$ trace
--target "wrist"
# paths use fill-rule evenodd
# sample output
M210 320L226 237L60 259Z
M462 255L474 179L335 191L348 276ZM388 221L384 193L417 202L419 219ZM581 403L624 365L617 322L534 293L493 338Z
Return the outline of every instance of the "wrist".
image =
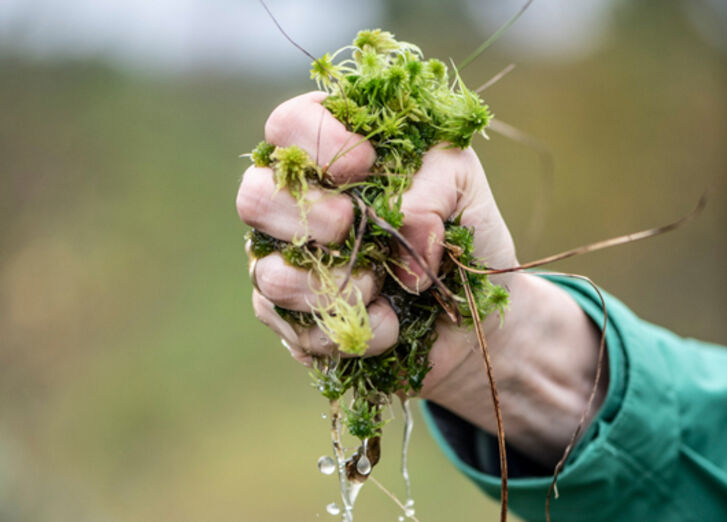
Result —
M487 317L484 325L498 390L508 443L546 465L555 464L577 425L590 393L597 363L599 331L571 297L556 285L534 275L520 273L512 275L507 284L511 294L511 305L500 327L498 317ZM494 433L496 428L489 387L479 347L473 333L467 331L466 354L455 348L456 336L445 331L449 355L456 359L456 366L426 397L486 431ZM605 394L608 378L604 378L592 414L599 408ZM440 354L433 364L444 357Z

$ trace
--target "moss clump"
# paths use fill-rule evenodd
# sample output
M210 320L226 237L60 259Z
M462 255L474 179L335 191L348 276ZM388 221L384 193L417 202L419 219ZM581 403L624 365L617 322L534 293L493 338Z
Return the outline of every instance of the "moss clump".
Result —
M378 30L360 31L354 40L352 57L334 64L330 56L313 63L312 76L330 95L322 104L351 131L364 134L375 147L377 154L375 172L409 174L418 171L423 153L436 144L446 142L461 148L468 147L474 134L482 132L491 119L490 111L477 94L467 88L455 73L455 81L451 84L448 68L443 62L435 59L424 61L420 49L413 44L395 41L393 34Z
M316 180L321 180L321 172L313 162L307 153L297 146L293 145L288 147L276 147L269 156L270 160L269 165L273 166L273 175L277 190L286 189L298 200L301 200L305 195L308 189L308 179Z
M262 232L252 228L246 235L251 255L256 258L262 258L276 251L282 250L287 244L286 242L278 240Z
M470 272L465 273L481 318L494 313L499 313L501 319L509 303L509 293L503 288L494 284L485 276ZM455 253L461 263L470 267L478 269L488 268L474 256L474 229L460 225L459 218L453 222L447 223L445 227L445 241L449 249ZM451 269L446 271L445 283L459 296L464 296L464 290L458 271ZM460 303L460 312L464 320L464 324L472 325L473 315L466 303Z
M261 141L258 145L252 152L250 155L251 159L256 166L261 167L266 167L270 166L273 160L271 156L275 149L275 146L266 142L267 141Z
M465 86L456 72L452 75L444 62L434 59L425 60L418 46L396 40L392 34L378 29L358 32L353 44L313 62L310 76L329 94L322 104L351 131L363 135L377 151L372 177L344 188L343 192L358 200L394 229L401 228L404 216L401 211L402 196L422 162L423 153L441 142L460 149L469 146L474 135L483 132L492 115L479 96ZM380 356L345 359L326 357L316 359L312 375L316 387L327 399L336 400L352 391L352 402L344 410L344 419L350 433L362 439L378 436L384 423L382 409L394 393L418 394L430 369L428 356L436 337L435 323L444 311L434 288L415 296L403 289L391 274L400 263L391 254L397 250L394 237L369 219L361 238L356 235L363 216L355 203L355 222L343 244L320 245L309 241L281 242L254 230L250 235L252 255L260 257L279 250L288 264L311 270L319 280L318 300L312 314L276 309L287 320L305 326L318 325L338 346L339 351L363 355L372 336L361 295L350 285L340 289L332 271L336 269L370 269L382 280L380 294L387 299L398 316L400 327L398 341ZM299 147L275 148L262 142L251 155L256 164L272 167L277 188L286 188L301 203L310 183L326 190L341 190L328 187L324 173ZM507 305L507 292L481 275L467 274L481 317L504 310ZM474 257L474 230L464 227L456 220L446 224L445 242L463 264L483 268L482 262ZM455 264L445 261L439 272L444 283L459 299L456 305L465 321L473 321ZM351 264L351 257L358 246L356 257Z

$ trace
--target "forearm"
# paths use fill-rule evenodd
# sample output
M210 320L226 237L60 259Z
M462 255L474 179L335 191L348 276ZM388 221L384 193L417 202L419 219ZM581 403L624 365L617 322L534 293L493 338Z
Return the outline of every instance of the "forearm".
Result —
M586 406L597 368L599 330L569 295L555 285L539 277L527 274L515 274L509 282L511 306L505 317L502 327L498 327L499 317L490 317L485 321L488 343L493 362L508 443L546 466L554 465L562 453L577 425ZM491 433L497 431L487 380L478 346L473 339L467 352L462 352L456 364L451 366L435 387L424 390L424 397L443 406L473 424ZM602 376L598 394L589 415L594 415L604 398L608 382L607 371ZM440 350L445 351L448 341L455 342L460 333L448 329L442 333ZM435 373L438 357L434 357Z

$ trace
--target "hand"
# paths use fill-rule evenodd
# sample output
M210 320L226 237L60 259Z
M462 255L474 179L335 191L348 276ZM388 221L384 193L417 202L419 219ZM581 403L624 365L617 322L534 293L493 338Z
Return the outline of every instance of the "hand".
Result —
M498 383L508 442L546 465L557 461L583 411L595 372L598 334L583 312L564 291L536 276L518 273L501 275L493 281L510 289L511 307L501 327L499 317L489 316L484 322ZM421 168L402 200L404 223L400 231L436 274L443 255L444 222L461 214L461 224L475 229L475 255L496 268L517 265L512 238L499 212L478 159L472 149L462 150L440 146L426 152ZM245 223L281 240L305 237L324 243L343 241L352 225L354 213L351 198L312 187L306 197L311 205L304 225L300 218L300 209L292 196L283 190L276 192L271 169L252 166L246 171L237 198L237 211ZM339 184L366 179L376 157L372 146L360 136L349 132L320 104L326 93L312 92L289 100L274 109L265 126L265 140L277 146L298 145L326 169L332 182ZM486 431L495 432L495 421L489 397L489 387L474 333L443 318L438 323L438 338L430 353L432 369L425 380L420 396L438 403ZM253 303L257 317L281 337L293 357L303 364L310 364L312 355L330 353L332 343L317 326L305 328L291 326L275 312L274 306L309 312L316 298L307 272L287 265L279 254L275 253L251 263L254 282ZM386 300L377 296L377 281L372 273L362 272L351 279L363 295L374 334L367 355L378 355L394 344L398 335L398 319ZM421 290L432 284L424 269L404 251L398 254L409 270L397 269L397 277L410 288ZM348 152L331 162L343 149Z

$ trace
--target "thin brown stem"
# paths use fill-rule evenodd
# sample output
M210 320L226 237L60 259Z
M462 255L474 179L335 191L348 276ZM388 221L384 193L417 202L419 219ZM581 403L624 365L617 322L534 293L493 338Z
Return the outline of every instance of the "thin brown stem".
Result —
M283 36L294 46L302 52L309 58L314 62L319 62L313 55L300 45L288 35L266 4L263 0L259 0L259 1Z
M470 307L475 312L474 300L465 277L465 272L487 275L520 271L571 257L606 248L644 239L675 230L701 213L706 204L707 199L705 193L700 199L696 207L688 214L675 222L662 226L601 241L557 254L535 261L521 265L504 269L478 269L467 266L460 262L449 248L448 253L450 259L458 266ZM560 459L555 466L552 481L546 496L545 507L546 522L551 522L550 507L552 495L558 496L557 489L557 479L573 449L585 425L598 392L598 388L603 370L605 355L605 344L608 315L606 303L601 291L590 278L580 275L567 273L549 272L553 274L584 280L592 286L598 295L602 306L603 318L595 379L586 406L580 417L579 422ZM480 339L481 328L477 317L475 325L479 343L483 347L484 336ZM500 426L498 423L498 443ZM490 367L488 366L488 377L490 374Z
M456 303L450 301L446 301L441 294L437 291L433 291L431 294L445 312L449 318L453 320L456 324L456 319L460 314ZM460 326L460 324L457 325Z
M398 507L402 509L403 511L406 510L406 506L391 492L376 479L370 475L369 480L373 483L385 494L396 503ZM407 518L415 522L418 522L418 519L412 515Z
M497 83L505 76L511 72L516 66L514 63L511 63L474 91L474 92L478 94Z
M351 146L347 148L345 148L351 140L352 136L353 137L357 135L352 133L350 135L332 158L323 168L323 174L326 174L333 164L339 159L344 156L357 147L368 141L372 137L379 131L375 131L363 137Z
M344 290L352 275L353 270L360 248L368 221L367 216L366 208L362 200L356 197L356 202L360 211L360 220L356 235L354 246L351 252L349 262L346 271L346 275L337 292L337 297Z
M482 44L469 56L463 60L461 64L455 69L461 71L470 64L493 43L526 11L529 7L533 0L528 0L520 10L503 24Z
M490 122L487 129L532 149L537 155L540 166L540 186L536 194L527 231L525 236L526 242L531 248L536 248L546 222L548 205L552 191L555 169L554 157L549 147L535 137L494 117Z
M320 146L323 120L325 115L325 111L321 111L321 115L319 119L316 140L316 149L315 164L319 166Z
M706 194L702 194L697 205L690 213L676 221L665 225L592 243L520 265L506 268L475 269L470 267L464 267L468 271L474 273L486 275L509 273L534 268L568 258L615 246L650 238L664 233L672 231L682 226L701 213L706 205L707 199Z
M483 356L485 367L488 377L495 415L496 416L498 445L501 476L501 511L500 518L501 522L507 521L507 506L508 502L507 475L508 477L504 429L501 409L494 376L494 371L482 325L478 309L466 274L462 266L458 266L459 274L466 294L468 305L473 316L474 327L480 348Z
M568 443L560 459L555 466L552 480L546 496L545 507L546 522L551 522L550 507L553 492L558 499L557 486L557 479L566 461L570 455L587 421L595 399L597 395L602 374L605 357L605 349L606 331L608 323L608 315L607 306L603 295L599 288L591 279L586 276L575 274L559 272L546 272L546 274L555 275L577 279L585 281L590 284L598 295L602 306L603 320L600 339L596 371L592 388L585 408L581 415L579 422Z

